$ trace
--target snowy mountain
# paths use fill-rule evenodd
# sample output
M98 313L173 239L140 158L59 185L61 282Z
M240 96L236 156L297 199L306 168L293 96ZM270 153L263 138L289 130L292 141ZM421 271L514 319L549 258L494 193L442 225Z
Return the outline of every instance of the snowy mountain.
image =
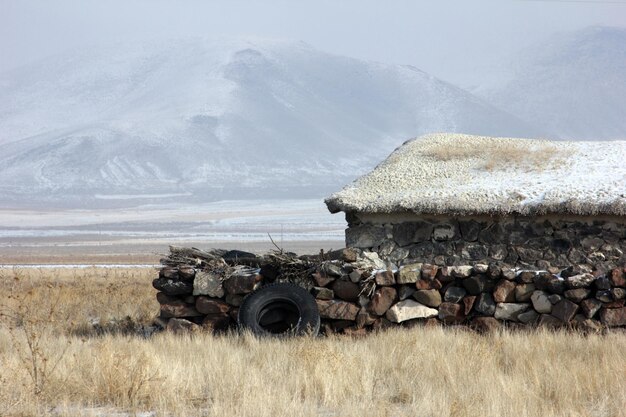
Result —
M91 204L97 199L124 199L157 194L181 194L197 200L240 197L319 196L337 188L372 167L407 138L436 131L505 136L534 136L537 132L527 124L460 89L412 67L386 65L323 53L303 43L269 41L192 39L163 42L108 45L58 55L0 76L0 203L12 204L33 201Z
M591 27L583 30L557 35L525 51L513 65L514 69L511 81L498 86L490 86L477 93L490 102L546 132L552 137L564 139L626 139L626 28Z

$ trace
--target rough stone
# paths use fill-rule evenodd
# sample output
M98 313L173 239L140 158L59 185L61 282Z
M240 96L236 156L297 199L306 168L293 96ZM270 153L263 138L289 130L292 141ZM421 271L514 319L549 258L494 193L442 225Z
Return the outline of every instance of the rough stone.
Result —
M536 311L540 313L547 314L551 313L553 305L550 301L546 292L537 290L531 294L531 300L533 307Z
M400 268L398 272L397 283L402 284L415 283L421 276L421 271L422 263L413 263L404 265Z
M582 274L576 275L565 278L566 287L571 289L582 288L586 288L590 286L594 282L595 278L592 274L588 273L584 273Z
M382 287L377 289L374 294L367 307L367 311L378 316L384 315L385 313L397 299L397 292L394 288L390 287Z
M561 301L563 298L563 297L557 294L552 294L548 296L549 301L554 305Z
M349 302L337 300L316 300L321 319L322 318L340 320L349 320L354 321L359 313L360 309L358 305Z
M518 302L525 302L530 301L532 294L535 290L535 285L531 283L529 284L518 284L515 289L515 300Z
M461 287L451 286L445 291L444 296L444 302L458 303L465 297L467 293L465 289Z
M521 283L525 283L530 284L528 283L533 283L535 279L537 276L536 272L532 271L521 271L517 276L517 281Z
M419 279L415 284L416 289L421 290L432 289L436 289L438 290L442 288L442 284L441 283L438 279L428 280L423 279Z
M229 312L230 306L225 302L218 299L214 299L203 296L198 296L196 300L195 306L198 311L203 314L224 314Z
M345 231L346 242L346 246L360 248L369 248L376 247L382 244L386 238L386 232L384 227L367 224L350 227Z
M442 303L439 307L438 315L439 319L448 324L459 323L463 321L465 317L464 314L464 307L459 304L451 303Z
M421 278L425 280L431 281L435 279L438 273L439 267L435 265L427 264L423 264L421 270Z
M511 303L515 302L515 290L516 286L514 282L505 279L501 279L497 284L493 292L494 301L497 303Z
M594 282L595 286L597 290L609 290L611 287L611 283L610 279L605 276L599 276Z
M501 327L501 323L496 319L492 317L475 317L471 322L471 326L476 330L482 333L492 332L496 331Z
M193 280L195 276L196 272L194 268L190 266L180 266L178 269L178 274L180 279L183 280Z
M391 270L387 270L385 271L380 271L376 273L375 277L375 281L377 285L384 286L389 286L394 285L396 284L396 280L394 274Z
M200 326L188 320L176 318L171 318L168 322L166 326L166 330L176 334L192 332L196 332L200 330Z
M473 269L474 267L474 273L481 274L486 274L488 270L489 265L488 264L484 264L478 263L479 264L474 264Z
M195 306L187 304L181 301L174 302L165 304L161 304L160 309L160 313L161 317L168 318L191 317L200 316L203 314L196 310Z
M613 288L610 290L614 300L621 300L625 298L626 298L626 289L622 288Z
M477 261L486 259L488 256L488 248L486 245L479 243L466 243L463 248L461 252L461 257L466 260L470 260Z
M325 287L313 287L311 291L312 295L317 299L326 300L330 300L334 298L334 294L333 290L330 289Z
M237 274L231 276L223 282L224 289L227 293L234 294L246 294L251 292L256 289L257 285L261 280L262 276L258 274Z
M466 296L462 299L462 303L464 307L464 315L467 316L471 311L474 305L475 301L477 297L475 296Z
M430 290L420 290L413 294L413 298L418 302L429 307L437 308L442 302L441 296L438 290L432 289Z
M614 309L602 309L600 313L600 320L602 324L609 327L626 326L626 307L622 308Z
M335 278L328 275L324 272L318 270L318 271L313 272L312 277L317 286L321 287L325 287L329 284L335 280Z
M456 278L466 278L471 276L473 272L473 267L468 265L464 265L460 266L454 266L450 268L451 275Z
M166 304L181 301L180 297L176 296L168 295L162 292L158 292L156 296L157 300L160 304Z
M494 316L497 319L509 321L518 321L518 316L529 309L530 305L526 303L497 303Z
M494 263L491 263L488 265L487 276L492 279L497 279L501 277L502 275L502 270L499 266ZM512 280L514 278L505 276L503 277L506 279Z
M323 264L323 268L322 269L328 276L338 278L336 277L341 277L344 273L343 269L338 265L331 263L328 262Z
M366 311L366 309L362 308L361 309L357 315L356 319L357 327L361 328L367 326L374 324L374 323L378 317L371 314Z
M578 309L578 305L566 299L564 299L554 305L551 314L560 320L565 323L569 322L574 316Z
M159 277L162 278L168 279L177 280L179 279L178 270L176 267L173 267L167 266L160 269L159 273Z
M193 293L193 283L188 281L184 281L171 279L167 278L158 278L153 280L152 284L154 288L165 293L169 295L187 295Z
M459 227L462 238L466 241L471 242L478 240L478 235L482 228L482 224L474 220L470 220L466 221L460 220L459 223Z
M475 275L477 276L472 276L463 280L462 283L463 286L467 291L470 295L478 295L484 292L491 291L494 286L494 282L490 280L484 275Z
M408 285L400 285L397 290L398 292L398 297L401 301L409 298L418 290L414 287L416 286Z
M477 298L474 308L476 311L487 316L493 316L495 312L496 306L495 301L490 293L481 293Z
M195 275L193 283L193 295L206 295L210 297L220 298L224 296L224 290L221 276L210 272L198 271Z
M586 298L591 294L591 290L584 288L578 288L576 289L572 289L565 291L564 296L568 299L576 303L580 302Z
M414 222L406 222L399 224L393 225L393 235L394 239L399 246L405 246L414 243L427 241L431 239L433 229L433 225L424 221L418 221Z
M535 323L539 316L539 314L535 311L536 310L530 309L525 312L519 314L517 318L522 323L526 324Z
M613 296L611 292L612 291L604 290L599 290L601 291L596 291L595 296L595 298L602 302L607 303L609 303L613 301Z
M507 246L503 244L495 244L489 246L489 257L494 260L497 261L502 261L508 258L509 256L509 252Z
M610 279L613 285L617 287L626 287L626 274L625 274L623 269L619 268L615 268L610 271Z
M602 303L598 300L593 298L583 300L580 304L581 309L587 319L591 319L600 309L602 307Z
M438 313L437 309L430 308L408 298L407 300L401 301L392 306L386 313L386 317L390 322L399 323L412 319L423 319L437 317Z
M357 302L359 298L360 289L358 285L350 281L337 280L333 282L331 287L334 294L337 298L347 301L353 302Z
M454 240L457 235L457 227L453 224L440 223L434 226L432 236L433 236L433 240L438 241L447 241Z

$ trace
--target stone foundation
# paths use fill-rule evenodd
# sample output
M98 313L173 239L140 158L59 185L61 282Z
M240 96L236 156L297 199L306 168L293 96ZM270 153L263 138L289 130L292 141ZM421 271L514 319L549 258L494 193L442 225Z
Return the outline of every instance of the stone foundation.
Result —
M595 270L586 266L570 267L564 270L528 271L501 267L497 263L441 266L424 262L405 263L397 269L374 253L350 248L319 256L290 256L282 261L270 256L247 259L247 266L237 265L237 260L226 262L221 258L206 260L200 250L190 250L191 255L176 258L176 262L185 264L173 265L172 256L164 261L170 265L162 268L152 285L160 292L155 296L160 304L160 323L170 331L219 331L235 328L238 309L246 295L266 284L274 282L293 282L308 290L315 299L322 319L322 332L327 333L364 334L368 331L394 326L431 325L469 325L481 330L496 328L506 323L516 327L542 326L579 328L588 331L598 331L611 327L626 327L626 265L608 270Z
M546 270L550 267L562 268L583 264L606 270L626 263L626 218L564 217L549 216L533 217L473 217L453 218L441 216L424 217L408 214L374 215L359 214L347 214L349 227L346 231L346 246L376 252L384 259L398 265L409 262L418 262L434 264L441 266L483 263L493 263L504 266Z

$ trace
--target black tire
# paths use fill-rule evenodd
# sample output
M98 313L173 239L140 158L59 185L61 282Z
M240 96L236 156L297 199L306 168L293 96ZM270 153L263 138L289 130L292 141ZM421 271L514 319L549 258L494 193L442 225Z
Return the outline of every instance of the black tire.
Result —
M238 312L238 323L240 328L250 330L254 335L265 336L317 335L320 327L320 315L314 297L303 288L297 285L288 283L278 283L265 286L248 295L244 300Z

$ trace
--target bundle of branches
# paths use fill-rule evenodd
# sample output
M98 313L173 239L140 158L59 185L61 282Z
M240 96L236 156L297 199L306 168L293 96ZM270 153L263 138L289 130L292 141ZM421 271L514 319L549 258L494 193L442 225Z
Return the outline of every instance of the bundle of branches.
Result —
M160 263L165 266L170 266L174 267L186 265L197 267L201 267L203 263L207 264L222 260L222 255L227 251L216 249L210 251L206 251L196 248L192 248L171 246L169 247L170 253L167 257L160 260Z
M282 251L273 251L263 256L264 264L261 269L261 274L270 280L275 280L279 282L290 282L295 283L306 288L310 288L313 284L311 275L320 264L307 259L303 259L292 253Z

